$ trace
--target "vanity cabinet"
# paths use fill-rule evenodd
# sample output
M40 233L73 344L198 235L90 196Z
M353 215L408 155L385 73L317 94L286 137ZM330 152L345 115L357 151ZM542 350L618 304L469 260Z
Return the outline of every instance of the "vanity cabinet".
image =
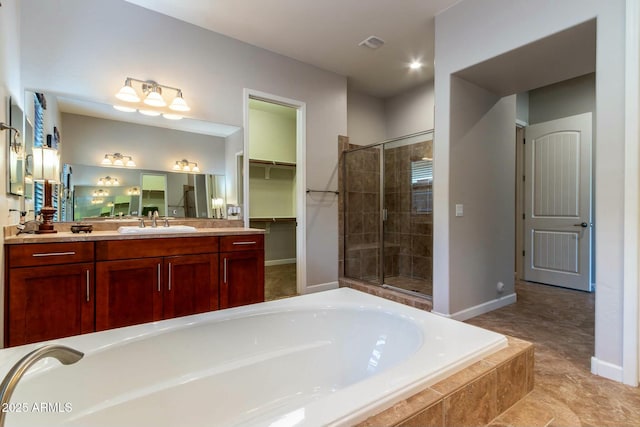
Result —
M5 346L13 346L85 333L127 326L264 301L264 237L261 233L260 234L192 236L103 240L72 242L5 244Z
M260 234L255 235L233 236L221 236L220 245L221 279L220 284L220 308L227 308L250 304L264 301L264 235Z
M104 330L204 312L218 309L218 237L189 238L182 238L112 241L96 242L96 330Z
M95 306L94 283L94 242L74 242L19 245L7 245L5 253L6 276L5 309L5 343L7 347L91 332L95 330L94 312Z

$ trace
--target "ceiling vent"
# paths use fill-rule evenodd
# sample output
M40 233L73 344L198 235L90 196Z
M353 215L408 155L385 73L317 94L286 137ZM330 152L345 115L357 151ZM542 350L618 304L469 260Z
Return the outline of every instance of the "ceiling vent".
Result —
M377 49L382 46L385 42L380 38L376 36L369 36L369 37L359 43L359 46L363 46L372 49Z

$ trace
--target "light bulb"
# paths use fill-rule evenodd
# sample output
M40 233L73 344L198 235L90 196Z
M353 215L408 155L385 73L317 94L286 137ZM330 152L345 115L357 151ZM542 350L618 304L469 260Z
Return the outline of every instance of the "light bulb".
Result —
M166 106L166 103L160 94L156 90L152 90L152 91L148 93L143 102L148 105L156 107L162 107Z
M176 111L190 111L190 108L186 102L182 97L182 93L181 90L173 100L169 106L170 109Z
M131 85L131 81L127 79L124 85L115 96L119 99L126 102L140 102L140 98L135 90Z
M108 156L109 155L105 155L104 158L101 163L104 165L112 165L112 161L111 160Z

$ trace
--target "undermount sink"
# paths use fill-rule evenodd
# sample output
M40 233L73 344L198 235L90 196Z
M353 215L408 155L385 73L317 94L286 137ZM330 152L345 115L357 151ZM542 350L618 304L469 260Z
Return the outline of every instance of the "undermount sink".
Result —
M155 227L147 226L143 228L136 226L120 226L117 231L121 234L152 234L175 233L184 233L195 232L197 231L195 227L183 225L175 225L167 227L161 226Z

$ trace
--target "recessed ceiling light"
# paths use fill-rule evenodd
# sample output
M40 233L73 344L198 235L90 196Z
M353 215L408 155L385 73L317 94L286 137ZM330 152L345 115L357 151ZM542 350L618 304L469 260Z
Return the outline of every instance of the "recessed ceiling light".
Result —
M411 62L409 66L411 68L409 69L416 70L422 68L423 64L419 61L415 60Z

